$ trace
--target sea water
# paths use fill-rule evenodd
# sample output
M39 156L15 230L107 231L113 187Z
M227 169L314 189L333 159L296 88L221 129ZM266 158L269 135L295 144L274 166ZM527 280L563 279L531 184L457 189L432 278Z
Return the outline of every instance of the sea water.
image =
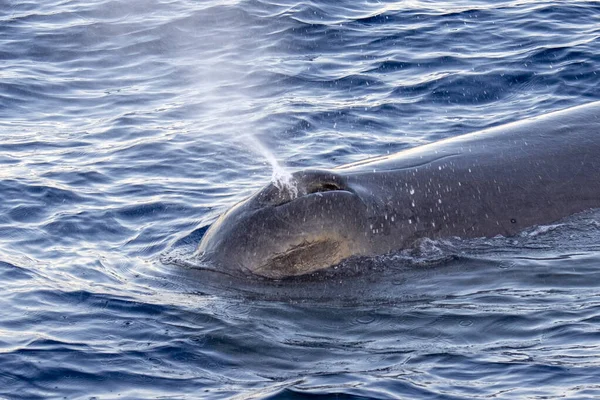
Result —
M600 398L600 216L592 211L545 227L533 227L517 237L423 242L413 249L343 264L332 270L286 281L249 280L194 268L194 251L205 230L222 212L269 182L277 165L275 181L298 169L332 167L600 99L600 3L593 1L435 1L93 0L2 1L0 5L0 365L0 399L283 398L391 399L396 398Z

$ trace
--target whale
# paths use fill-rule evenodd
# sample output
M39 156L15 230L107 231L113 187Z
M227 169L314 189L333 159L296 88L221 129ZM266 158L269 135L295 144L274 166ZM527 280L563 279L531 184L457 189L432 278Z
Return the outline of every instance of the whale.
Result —
M280 279L308 274L328 268L355 256L376 256L408 248L424 238L432 239L513 236L530 227L550 224L573 214L600 207L600 101L598 101L506 124L408 149L395 154L368 159L330 169L305 169L292 173L293 185L288 187L270 183L224 213L210 226L200 241L196 254L202 262L229 274L249 274L263 278Z

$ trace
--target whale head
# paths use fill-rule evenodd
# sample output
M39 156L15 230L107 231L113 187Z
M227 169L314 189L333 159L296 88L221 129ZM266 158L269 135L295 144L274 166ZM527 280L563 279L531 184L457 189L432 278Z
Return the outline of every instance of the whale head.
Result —
M353 255L365 254L367 247L366 227L367 221L367 207L359 195L349 186L345 177L329 171L307 170L294 173L292 179L296 188L279 187L271 183L246 200L239 203L222 215L207 231L199 243L198 252L202 261L222 268L226 271L242 271L269 278L277 279L310 273L331 266Z

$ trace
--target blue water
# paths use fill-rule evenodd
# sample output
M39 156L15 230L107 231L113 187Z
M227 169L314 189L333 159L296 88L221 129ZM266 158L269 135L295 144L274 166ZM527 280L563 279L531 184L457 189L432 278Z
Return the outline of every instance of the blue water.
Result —
M0 399L264 398L268 399L515 398L600 398L600 213L590 212L553 225L529 230L518 237L422 243L421 248L361 261L310 277L281 282L243 282L194 269L192 252L206 228L220 213L269 181L272 167L254 143L257 139L291 170L307 167L326 168L600 99L600 3L593 1L415 1L161 0L27 1L3 0L0 7L0 381Z

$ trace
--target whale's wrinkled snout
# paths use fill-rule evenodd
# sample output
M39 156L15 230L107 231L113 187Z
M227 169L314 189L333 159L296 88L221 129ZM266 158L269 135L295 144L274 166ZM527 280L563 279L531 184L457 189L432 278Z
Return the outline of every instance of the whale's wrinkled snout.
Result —
M328 171L307 170L295 173L292 178L295 188L280 187L271 183L248 199L237 204L219 218L209 229L201 240L198 251L204 262L214 264L230 273L234 271L242 271L270 278L279 278L305 274L333 265L354 254L360 254L365 245L364 227L366 223L366 208L360 198L347 183L344 177Z

